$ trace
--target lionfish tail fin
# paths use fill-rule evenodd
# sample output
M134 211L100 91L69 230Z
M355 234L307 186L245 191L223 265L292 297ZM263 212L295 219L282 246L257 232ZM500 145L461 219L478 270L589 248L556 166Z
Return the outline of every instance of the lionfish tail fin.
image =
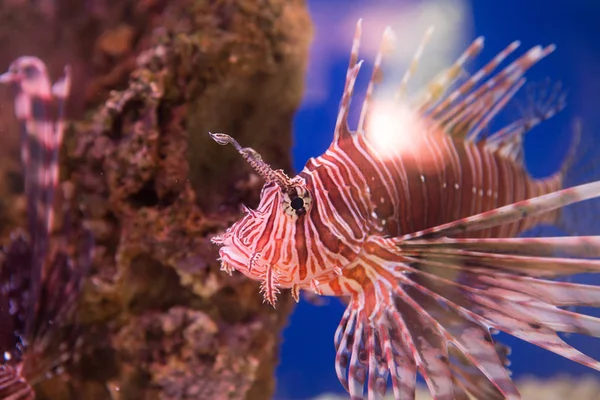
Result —
M26 380L22 378L16 369L10 366L0 365L0 399L13 400L32 400L35 398L35 394L33 390Z
M600 180L600 158L598 154L598 142L594 135L585 133L581 119L575 119L573 123L573 138L568 152L559 173L562 179L562 187L571 187L595 180ZM600 221L597 216L600 215L600 199L596 198L591 200L566 207L561 210L556 223L557 227L571 235L595 235L600 234Z

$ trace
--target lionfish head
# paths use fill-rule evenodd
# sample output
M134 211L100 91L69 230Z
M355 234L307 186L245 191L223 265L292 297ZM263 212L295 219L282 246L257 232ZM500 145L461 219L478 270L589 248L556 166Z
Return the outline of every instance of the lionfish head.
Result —
M21 56L10 64L8 71L0 75L0 83L12 83L27 86L22 89L26 90L29 87L39 90L39 87L44 86L49 86L47 69L44 63L36 57L28 56Z
M302 177L289 178L282 170L274 170L262 160L261 156L251 148L243 148L230 136L220 133L210 133L211 137L221 145L232 144L242 156L266 182L261 193L259 207L255 210L243 207L245 215L235 223L221 236L213 238L212 242L221 246L220 251L221 269L230 274L236 269L248 277L262 282L261 288L265 301L274 305L280 287L290 287L293 283L293 267L296 263L293 227L297 219L306 216L311 209L312 197Z

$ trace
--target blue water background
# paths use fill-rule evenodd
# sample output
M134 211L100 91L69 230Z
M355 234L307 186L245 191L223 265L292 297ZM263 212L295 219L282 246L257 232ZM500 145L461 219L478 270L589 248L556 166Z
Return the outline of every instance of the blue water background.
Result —
M573 117L583 117L585 135L600 135L600 1L594 0L555 1L519 0L487 1L482 0L468 2L471 22L464 27L470 33L465 36L464 47L476 36L486 36L485 48L478 61L471 65L470 72L512 41L518 39L522 41L521 52L533 45L555 43L558 50L526 75L532 80L542 80L548 77L562 82L568 93L568 108L530 133L526 139L527 166L534 176L543 176L554 172L562 159L571 137ZM315 28L308 73L306 79L307 93L302 107L297 114L294 125L295 141L293 152L295 169L299 171L309 157L320 155L328 146L331 140L341 92L343 88L349 49L353 34L353 24L341 23L362 14L366 17L378 8L393 17L394 12L401 13L408 1L358 0L313 0L308 2ZM308 399L324 392L344 392L335 375L333 336L344 308L336 299L325 299L325 304L319 307L302 300L291 317L289 327L284 331L280 365L277 371L277 400ZM504 335L500 338L513 348L511 369L516 379L528 373L547 378L563 371L576 376L594 372L549 352ZM600 358L600 340L575 335L567 339L594 357ZM365 19L364 30L375 30L378 36L384 27L379 20L375 25ZM357 89L358 94L364 90L370 71L363 71ZM330 51L332 37L341 40L340 51ZM398 46L403 45L400 37ZM356 104L361 96L357 94Z

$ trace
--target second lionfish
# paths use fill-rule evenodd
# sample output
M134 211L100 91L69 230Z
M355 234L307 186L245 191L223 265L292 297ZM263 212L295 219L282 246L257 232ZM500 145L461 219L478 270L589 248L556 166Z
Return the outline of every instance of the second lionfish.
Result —
M59 170L59 151L63 140L64 110L70 87L70 68L65 68L65 75L52 86L44 63L36 57L24 56L14 61L6 72L0 76L0 83L11 85L15 93L15 113L21 128L21 157L23 168L27 218L27 229L14 232L9 243L0 253L0 399L15 400L31 400L35 398L34 386L48 378L63 371L66 365L77 356L80 330L76 315L82 284L91 263L93 247L91 233L79 221L67 198L63 198L63 217L59 230L55 225L55 194L60 193Z
M552 94L520 119L494 133L489 123L525 83L524 73L555 48L535 46L495 74L495 70L519 46L515 41L476 73L461 81L464 66L483 48L483 39L477 39L452 66L440 74L416 101L406 99L405 89L423 49L421 44L392 104L384 106L405 123L389 127L399 135L411 135L396 146L380 146L371 122L380 108L372 99L373 88L380 79L382 58L394 42L391 30L386 30L356 130L350 130L347 121L354 85L361 66L358 57L361 24L358 24L332 144L322 156L310 159L297 177L289 178L282 170L272 170L252 148L242 148L226 134L211 134L219 144L232 144L266 182L257 210L245 209L245 216L213 241L219 245L223 271L238 271L260 282L265 300L274 305L280 289L289 287L297 300L300 290L347 298L349 303L335 336L337 375L354 400L363 398L365 386L369 400L383 397L390 377L395 399L414 399L417 372L422 375L435 399L468 399L470 394L479 399L521 398L506 368L506 349L493 340L492 333L497 329L600 371L600 363L566 344L556 332L573 332L600 337L600 320L571 310L573 306L600 307L600 287L554 279L585 272L600 272L600 236L518 237L541 223L573 228L579 202L600 197L600 181L572 186L578 178L572 165L580 163L575 143L561 170L547 179L534 179L525 171L521 139L527 131L562 108L562 97ZM599 213L595 204L585 210Z

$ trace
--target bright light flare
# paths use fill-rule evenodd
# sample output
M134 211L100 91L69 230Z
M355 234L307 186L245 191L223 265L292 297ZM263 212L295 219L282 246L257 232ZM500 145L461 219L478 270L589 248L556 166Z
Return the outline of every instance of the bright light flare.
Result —
M367 122L365 133L368 141L381 159L386 160L398 157L404 161L405 167L416 168L424 175L436 174L446 166L440 163L443 158L439 157L440 141L445 134L437 130L436 126L426 120L407 104L400 102L389 101L385 102L375 102L372 106L371 113Z
M407 106L389 101L386 102L377 102L373 104L365 132L368 140L381 157L385 159L398 155L407 150L412 150L425 128L416 113Z
M418 44L429 27L434 26L435 31L425 51L424 59L411 83L412 88L418 87L432 78L433 74L448 66L465 47L472 37L472 14L468 0L415 0L392 2L366 2L350 7L340 7L339 2L316 1L311 2L310 7L315 27L303 100L305 105L323 104L330 98L332 91L332 79L343 82L344 76L339 77L330 73L341 57L346 61L349 54L352 36L358 19L363 18L363 34L359 58L365 60L366 64L361 74L368 75L366 65L373 61L381 40L381 33L386 26L391 26L398 39L395 52L385 63L387 85L393 85L400 77L410 61ZM357 87L357 92L361 90L360 82ZM388 67L393 69L388 75Z

